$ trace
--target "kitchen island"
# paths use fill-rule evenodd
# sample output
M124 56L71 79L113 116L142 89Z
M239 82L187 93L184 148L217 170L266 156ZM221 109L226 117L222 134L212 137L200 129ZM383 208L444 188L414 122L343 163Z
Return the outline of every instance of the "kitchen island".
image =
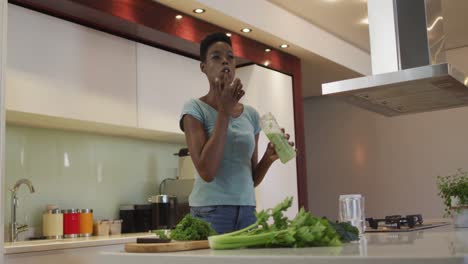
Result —
M144 233L134 233L103 236L80 237L76 238L54 239L36 240L12 242L5 242L4 249L5 256L6 255L23 253L40 252L45 251L69 249L84 248L115 245L123 245L126 243L130 243L135 242L137 237L152 237L154 234L146 232Z
M54 239L11 242L6 242L4 248L5 262L9 264L43 264L56 263L79 264L85 263L88 264L100 264L96 259L97 255L101 252L119 251L123 249L125 243L134 243L138 237L151 237L155 234L147 233L132 233L130 234L123 234L104 236L98 236L60 239L54 240Z
M152 263L203 264L221 263L226 264L249 264L256 263L260 264L281 263L293 264L314 263L318 264L325 263L349 264L366 263L421 263L468 264L468 229L458 228L449 225L440 227L410 232L386 233L367 233L362 236L359 242L345 244L341 247L291 248L260 249L222 250L199 250L171 253L139 253L113 252L102 252L98 255L99 263L119 264L123 263L140 264Z

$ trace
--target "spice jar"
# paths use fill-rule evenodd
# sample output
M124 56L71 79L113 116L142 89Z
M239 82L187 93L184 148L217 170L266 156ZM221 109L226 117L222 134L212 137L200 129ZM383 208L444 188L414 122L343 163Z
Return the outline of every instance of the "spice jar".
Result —
M83 237L88 237L92 235L93 231L93 210L91 209L81 209L79 219L80 217L80 236Z
M107 220L99 220L94 223L94 234L97 236L108 236L110 232L110 222Z
M117 220L110 221L110 234L112 235L121 234L122 226L122 224L123 220L119 220L121 219Z
M63 216L63 229L64 237L67 238L74 238L79 236L80 232L80 223L79 210L77 209L65 209L67 210L62 210Z
M63 215L61 211L61 210L54 206L48 206L46 210L42 216L43 226L43 236L44 236L50 239L59 239L63 237Z

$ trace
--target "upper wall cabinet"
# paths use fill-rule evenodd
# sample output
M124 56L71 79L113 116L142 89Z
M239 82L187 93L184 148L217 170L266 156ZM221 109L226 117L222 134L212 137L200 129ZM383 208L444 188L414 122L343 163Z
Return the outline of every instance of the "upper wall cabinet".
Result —
M206 94L209 89L209 84L205 76L200 70L199 61L138 43L137 46L137 79L138 101L138 126L141 128L178 133L183 133L179 128L179 119L184 103L191 98L198 98Z
M20 7L10 4L8 15L8 53L7 64L6 109L23 112L125 126L136 126L136 44L130 41Z
M293 93L292 80L291 76L287 75L255 65L237 68L237 76L241 79L245 91L245 95L241 102L254 107L260 115L270 112L275 116L278 122L294 140L295 136ZM298 210L297 168L295 159L285 164L277 161L273 164L265 178L256 190L257 205L257 209L261 209L272 208L286 197L293 196L293 205L291 209L287 211L286 215L291 218L295 216ZM262 131L259 136L258 151L259 159L261 158L268 144L268 140Z

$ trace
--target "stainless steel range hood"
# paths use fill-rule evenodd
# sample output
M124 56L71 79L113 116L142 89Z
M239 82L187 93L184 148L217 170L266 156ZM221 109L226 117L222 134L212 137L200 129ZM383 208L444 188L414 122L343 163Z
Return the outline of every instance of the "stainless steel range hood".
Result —
M468 77L446 62L444 42L447 37L444 33L441 0L368 0L369 24L371 47L372 71L374 75L359 78L323 84L322 89L323 94L339 98L358 106L387 116L391 116L464 106L468 106Z

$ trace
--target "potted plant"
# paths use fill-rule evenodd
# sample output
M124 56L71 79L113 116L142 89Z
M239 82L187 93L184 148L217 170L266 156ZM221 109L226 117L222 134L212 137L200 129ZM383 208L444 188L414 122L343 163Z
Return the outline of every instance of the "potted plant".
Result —
M445 215L453 216L454 223L455 227L468 227L468 172L458 168L458 172L453 175L445 176L437 176L437 186L439 191L438 195L442 198L445 206Z

